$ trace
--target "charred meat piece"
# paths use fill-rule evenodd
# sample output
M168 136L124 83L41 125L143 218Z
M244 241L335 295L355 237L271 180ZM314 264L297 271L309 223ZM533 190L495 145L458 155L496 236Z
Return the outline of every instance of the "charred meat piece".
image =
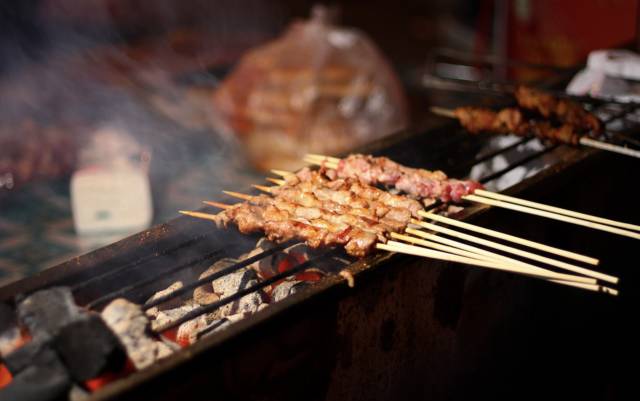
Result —
M534 111L546 118L555 118L564 124L567 124L582 130L592 131L597 134L602 133L602 122L593 114L584 109L584 107L578 103L567 99L561 99L547 93L525 86L519 86L515 92L515 97L520 107Z
M555 127L548 122L544 121L540 121L526 120L519 109L511 108L504 109L497 112L489 109L470 107L455 108L455 114L458 118L462 126L472 133L477 133L484 132L502 134L512 134L523 136L534 135L543 140L548 140L557 143L562 143L572 145L578 145L581 135L575 127L569 124L564 124L559 127Z

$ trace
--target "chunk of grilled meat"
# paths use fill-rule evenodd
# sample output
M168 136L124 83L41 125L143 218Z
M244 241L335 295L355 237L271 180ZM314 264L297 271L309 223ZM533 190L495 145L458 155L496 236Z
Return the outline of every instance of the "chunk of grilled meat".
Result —
M236 224L242 233L264 232L269 240L280 242L295 239L303 240L312 248L341 245L351 255L361 257L373 252L376 242L385 242L389 233L403 231L410 222L412 215L411 211L400 201L403 197L395 195L383 196L383 191L352 180L342 180L338 183L322 178L318 172L302 171L299 175L309 180L303 181L293 176L290 182L294 184L273 189L273 196L264 195L254 196L251 200L233 206L216 215L216 224L227 227L231 223ZM417 206L421 209L419 203L411 199L405 198ZM393 206L392 201L399 202L401 206ZM378 199L372 199L376 193Z
M355 179L370 185L380 184L393 187L417 198L426 199L437 199L443 202L460 202L463 196L472 193L477 189L482 188L481 184L475 181L450 179L441 171L432 171L404 166L384 157L374 157L369 155L353 154L340 160L336 171L326 171L329 177L348 179ZM381 195L384 197L392 195L385 191L379 191L388 195ZM406 203L407 197L402 197Z
M582 135L572 126L568 124L564 124L559 127L552 126L549 122L543 121L527 121L520 110L513 108L506 108L496 112L490 109L473 107L456 108L454 112L460 123L464 127L470 132L475 134L482 132L505 134L512 134L523 136L534 135L539 138L545 140L573 145L577 145Z
M519 86L514 93L516 99L520 107L534 111L546 118L557 118L561 123L573 126L581 130L591 131L599 135L603 129L602 122L593 114L588 111L580 104L572 100L559 98L539 90L524 86Z

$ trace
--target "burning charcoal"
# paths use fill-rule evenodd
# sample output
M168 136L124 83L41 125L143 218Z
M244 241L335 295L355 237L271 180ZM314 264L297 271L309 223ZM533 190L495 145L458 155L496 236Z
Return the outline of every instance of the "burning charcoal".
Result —
M193 293L193 300L200 305L205 305L210 304L219 300L218 295L214 293L211 283L207 283L195 289ZM213 274L238 262L236 259L224 258L216 262L199 275L199 279L202 279Z
M90 395L90 393L81 387L77 385L73 385L68 394L68 400L71 401L84 401L88 399Z
M40 347L37 353L34 354L28 365L21 371L14 375L13 379L9 385L0 391L0 401L44 401L60 399L68 390L72 384L71 380L64 366L51 348L45 347Z
M154 330L165 325L174 321L182 317L196 308L197 308L197 305L190 303L179 307L158 312L154 319L151 322L151 328Z
M176 337L178 343L184 345L191 344L195 342L198 337L198 333L207 328L209 324L205 315L201 315L201 316L186 322L180 325L177 332Z
M257 275L253 270L247 269L241 269L212 281L213 291L222 299L229 297L241 290L245 289L258 284ZM242 312L253 312L257 311L258 306L263 303L264 295L260 290L246 295L238 300L225 305L218 310L215 317L223 317Z
M74 321L81 318L80 310L74 302L70 289L66 287L54 287L33 293L19 302L17 309L20 322L27 326L32 337L37 338L43 336L55 336L61 328Z
M224 318L211 321L208 325L200 330L196 335L197 339L203 338L209 336L213 334L221 331L227 328L232 324L245 318L251 314L249 313L239 313L237 314L228 316ZM260 310L268 306L266 303L262 304Z
M9 354L15 350L23 344L23 339L19 328L15 326L7 328L0 333L0 357L4 356Z
M49 339L38 338L28 342L10 353L4 356L4 363L9 371L14 375L19 373L30 365L33 360L37 359L38 355L45 351L51 349L51 345Z
M103 310L101 315L105 322L118 337L120 341L124 346L129 357L137 369L142 369L152 364L157 360L169 355L173 352L164 342L157 341L149 336L147 330L149 321L139 305L134 304L125 299L120 298L113 301Z
M54 344L62 360L67 367L69 372L76 381L81 382L93 378L106 371L120 369L126 360L126 356L123 348L117 338L98 315L91 315L86 318L71 323L61 329L54 340Z
M148 311L148 314L155 314L156 311L160 311L165 309L169 309L179 307L183 302L182 297L177 296L155 307L150 309L151 312ZM147 301L147 303L170 294L178 290L183 287L183 283L180 281L175 282L165 289L157 292L150 298Z
M4 356L9 354L23 344L22 336L16 320L16 313L12 307L5 303L0 303L0 357Z
M277 268L279 264L279 260L286 256L285 254L277 252L261 259L248 266L250 268L256 272L261 279L267 279L278 273ZM245 259L254 256L272 248L276 245L275 243L270 241L265 238L261 238L256 245L257 247L240 259Z
M310 285L302 281L301 281L290 280L292 281L285 281L276 286L271 295L272 302L277 302L287 297L300 291Z

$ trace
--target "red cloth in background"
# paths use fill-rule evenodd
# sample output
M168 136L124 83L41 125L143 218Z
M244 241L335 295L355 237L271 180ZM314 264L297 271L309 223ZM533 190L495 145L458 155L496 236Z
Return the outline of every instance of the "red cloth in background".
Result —
M547 0L517 0L508 2L507 27L508 36L506 42L508 58L542 64L560 66L570 66L584 61L591 50L616 47L633 42L635 35L638 0L610 0L592 1L570 0L561 1ZM534 78L536 71L520 71L515 78L524 79Z

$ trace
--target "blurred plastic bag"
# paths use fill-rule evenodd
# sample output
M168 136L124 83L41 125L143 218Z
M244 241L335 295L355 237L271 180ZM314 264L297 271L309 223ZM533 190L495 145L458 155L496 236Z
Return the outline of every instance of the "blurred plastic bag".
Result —
M372 42L362 33L329 24L325 9L315 7L313 18L309 21L293 23L283 36L246 54L235 69L224 81L214 95L216 118L224 130L238 135L254 164L260 169L279 168L293 169L300 166L305 153L337 154L353 148L404 128L408 121L406 102L400 83L387 62Z

